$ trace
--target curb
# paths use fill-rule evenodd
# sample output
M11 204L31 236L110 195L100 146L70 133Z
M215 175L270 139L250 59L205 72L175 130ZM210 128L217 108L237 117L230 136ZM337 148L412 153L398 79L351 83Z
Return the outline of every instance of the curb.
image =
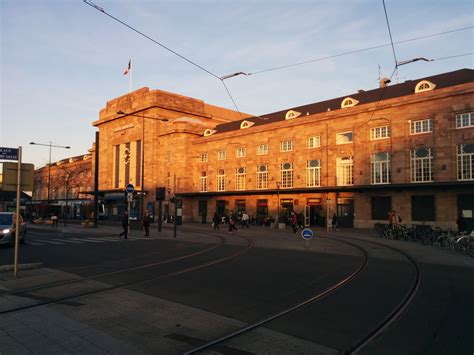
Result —
M18 266L18 270L26 270L40 268L43 266L43 263L31 263L27 264L19 264ZM1 266L0 267L0 272L4 272L13 271L14 269L14 265L3 265Z

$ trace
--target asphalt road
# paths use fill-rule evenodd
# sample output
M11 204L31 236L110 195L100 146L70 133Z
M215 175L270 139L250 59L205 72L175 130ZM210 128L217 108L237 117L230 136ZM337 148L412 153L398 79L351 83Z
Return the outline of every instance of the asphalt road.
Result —
M196 231L213 237L205 243L155 238L137 238L125 241L110 233L100 237L91 237L45 230L29 230L29 243L21 248L21 263L42 262L48 267L65 271L85 277L114 272L151 264L151 267L103 276L97 279L110 285L122 285L139 281L145 281L128 288L143 294L181 304L248 323L253 323L279 312L321 292L350 274L364 262L365 255L358 248L333 239L324 241L326 247L309 251L291 247L291 238L278 248L249 246L247 241L221 232L217 233ZM347 350L380 323L403 299L413 285L416 273L414 267L403 255L392 249L347 237L346 240L362 248L367 254L367 265L353 281L320 300L266 324L267 328L340 351ZM370 354L474 354L474 269L461 264L423 261L417 262L421 273L420 288L406 312L388 329L361 352ZM0 264L9 264L13 261L12 248L0 248ZM160 277L223 259L221 262L170 277ZM252 241L263 237L251 230L240 233ZM169 263L159 264L167 259L178 259ZM440 254L440 260L452 255ZM249 338L241 336L242 345ZM179 259L189 254L197 254L192 257ZM241 253L237 257L226 259L236 253ZM240 342L237 337L232 344Z

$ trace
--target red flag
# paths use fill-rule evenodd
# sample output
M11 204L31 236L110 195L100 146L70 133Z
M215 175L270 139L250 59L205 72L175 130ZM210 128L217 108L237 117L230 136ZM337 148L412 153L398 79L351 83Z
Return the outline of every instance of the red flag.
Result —
M127 75L131 70L131 60L130 58L128 65L125 70L123 75Z

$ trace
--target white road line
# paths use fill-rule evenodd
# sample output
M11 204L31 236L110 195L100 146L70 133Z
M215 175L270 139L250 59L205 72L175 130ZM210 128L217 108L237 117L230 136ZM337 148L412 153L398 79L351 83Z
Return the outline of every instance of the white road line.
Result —
M85 242L73 240L67 239L56 238L53 240L57 241L55 240L68 243L78 244L82 244Z
M66 243L62 242L56 242L51 240L47 240L35 238L35 240L40 242L43 243L57 245L63 245Z
M77 241L83 241L85 242L100 243L105 241L93 240L89 239L91 238L80 238L82 239L74 238L69 238L69 239Z
M34 242L28 240L26 243L29 244L37 246L42 246L46 244Z

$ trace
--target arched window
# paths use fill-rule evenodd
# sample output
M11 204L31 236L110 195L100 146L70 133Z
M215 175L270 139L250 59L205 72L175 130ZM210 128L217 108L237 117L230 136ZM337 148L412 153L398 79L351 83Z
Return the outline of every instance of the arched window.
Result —
M341 104L341 108L352 107L358 104L359 102L359 101L349 97L348 97L344 99Z
M435 84L431 82L426 80L422 80L416 85L415 89L415 93L423 92L433 90L436 86Z
M254 122L244 120L244 121L241 122L240 129L243 129L248 128L254 125Z
M302 113L293 110L289 110L286 114L285 116L285 120L288 120L299 117L301 114Z

